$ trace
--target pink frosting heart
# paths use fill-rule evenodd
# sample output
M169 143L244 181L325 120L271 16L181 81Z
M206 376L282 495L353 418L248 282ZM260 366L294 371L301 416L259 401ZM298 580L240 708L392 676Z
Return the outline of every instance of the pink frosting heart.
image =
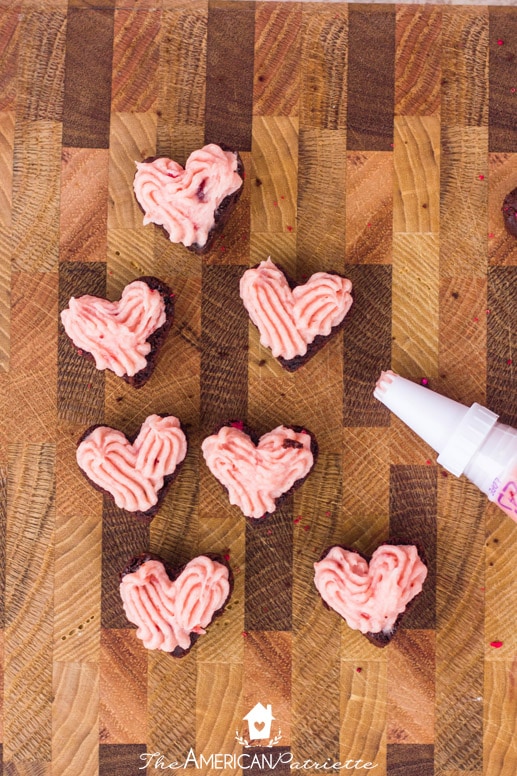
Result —
M261 437L257 446L243 430L234 425L222 427L219 432L206 438L202 444L203 455L210 470L219 481L227 488L230 503L238 506L245 516L257 519L276 510L276 500L286 493L299 481L306 477L314 464L313 441L309 433L282 426L276 428Z
M134 180L134 190L136 198L144 212L144 225L152 223L165 227L171 241L189 246L195 244L202 247L206 244L209 232L214 225L214 215L221 202L240 188L244 182L237 171L238 159L236 152L222 150L217 144L209 144L189 155L184 169L176 162L165 157L158 158L153 161L137 163L137 170Z
M170 579L162 562L154 559L145 561L136 571L124 575L119 587L125 613L129 621L138 626L137 635L147 649L172 652L178 647L186 651L191 645L191 634L203 635L213 617L224 605L230 594L229 570L226 566L202 554L190 561L174 581Z
M89 295L70 299L68 308L61 312L61 319L66 332L76 347L92 355L99 370L109 369L119 376L133 376L147 366L147 357L151 350L151 345L148 341L149 337L166 322L165 304L160 291L150 288L148 284L140 279L125 286L119 301L112 301Z
M107 426L97 426L79 443L76 453L78 465L88 478L99 488L110 493L118 507L131 512L145 513L158 503L158 495L165 483L165 478L170 477L185 457L187 449L186 438L176 417L152 415L145 420L135 441L132 444L122 432Z
M390 633L399 615L404 612L408 603L421 592L423 583L427 575L427 568L420 558L416 547L411 545L391 545L385 544L378 547L373 554L369 563L359 554L338 546L332 547L322 560L314 564L315 572L314 583L324 601L347 621L348 626L364 633Z
M252 321L259 328L261 344L271 349L273 356L291 360L298 356L305 356L309 345L319 336L326 337L341 323L352 305L352 282L336 274L320 272L313 274L305 284L297 285L292 291L282 271L269 258L257 267L245 271L240 282L240 295Z

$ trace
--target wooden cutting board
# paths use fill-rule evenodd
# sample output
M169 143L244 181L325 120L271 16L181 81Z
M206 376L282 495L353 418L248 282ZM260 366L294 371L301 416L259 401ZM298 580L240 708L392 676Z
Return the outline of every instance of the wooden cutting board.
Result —
M303 774L370 770L377 776L515 776L517 527L464 479L457 480L435 465L435 455L371 396L380 369L390 368L468 405L477 400L517 427L515 379L517 243L504 232L500 211L503 196L517 184L517 8L202 0L73 0L49 2L3 2L0 14L0 350L2 529L3 773L13 776L133 776L185 766L198 773L288 773L295 762ZM226 552L235 573L235 593L227 610L184 660L144 651L122 612L117 575L130 555L148 549L179 565L201 551ZM246 170L245 192L227 228L209 255L200 260L143 220L131 192L135 161L159 153L181 161L206 142L224 142L240 151ZM424 545L430 571L424 592L389 648L377 650L323 607L312 585L313 562L333 542L355 546L366 554L392 535ZM151 273L170 283L176 294L177 318L152 381L137 392L109 373L97 373L71 349L57 321L70 296L90 293L117 298L126 282ZM335 269L353 279L355 301L344 330L298 373L286 374L259 343L237 295L243 269L270 256L300 281L315 271ZM176 413L188 430L189 452L182 472L150 528L139 525L92 490L77 470L74 454L77 437L92 423L108 423L132 435L151 412ZM200 443L218 421L241 417L261 433L281 423L305 425L317 436L321 455L308 481L272 519L251 525L230 503L201 460ZM260 702L273 716L251 740L247 716Z

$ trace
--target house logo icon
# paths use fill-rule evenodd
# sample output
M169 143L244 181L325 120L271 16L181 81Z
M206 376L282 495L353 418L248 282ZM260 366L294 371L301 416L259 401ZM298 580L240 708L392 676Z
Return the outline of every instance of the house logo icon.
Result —
M253 746L252 742L259 741L263 742L261 746L271 747L277 744L282 738L280 729L275 737L271 737L271 730L272 722L275 718L272 712L272 708L271 704L263 705L259 701L243 718L248 724L248 737L247 739L240 735L237 730L236 740L245 747Z
M243 719L248 722L249 736L250 740L265 739L269 739L271 732L271 723L274 718L271 705L269 703L266 707L261 703L257 703L253 708Z

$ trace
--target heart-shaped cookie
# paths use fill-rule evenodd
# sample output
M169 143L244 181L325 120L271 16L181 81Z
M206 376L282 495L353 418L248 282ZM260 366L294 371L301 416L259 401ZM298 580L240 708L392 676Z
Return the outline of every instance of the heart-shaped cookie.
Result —
M98 425L90 427L79 441L76 453L77 463L89 481L98 489L110 495L118 507L132 513L140 519L149 520L154 516L187 451L187 441L178 419L173 416L150 415L143 423L133 443L120 431L111 427Z
M284 368L293 371L300 367L321 348L331 334L337 333L352 304L352 282L334 273L319 272L312 275L304 284L294 285L269 258L257 266L245 271L240 282L240 295L252 321L259 330L261 344L271 349L273 356L279 359Z
M238 153L215 144L209 144L191 153L184 167L164 156L138 163L133 185L136 198L144 213L144 225L152 223L163 227L173 243L181 243L198 254L205 253L210 248L216 233L222 229L241 194L243 183L243 165Z
M93 360L99 370L109 369L135 387L141 387L151 376L159 351L172 324L174 315L174 296L167 285L155 277L144 276L130 283L123 289L120 300L113 301L89 295L71 298L68 307L61 312L61 319L66 333L78 350L79 354Z
M341 546L334 546L328 549L314 566L315 570L314 583L326 606L336 611L352 629L358 630L378 646L385 646L391 639L401 616L410 602L420 593L427 574L427 568L420 557L416 546L403 544L382 544L374 552L369 562L359 553Z
M239 507L246 517L257 519L275 511L279 499L286 496L293 488L300 486L313 467L317 453L317 444L312 434L306 430L296 427L279 426L257 439L240 421L223 425L215 434L206 438L202 444L203 455L209 469L228 491L230 503Z
M165 651L176 657L183 657L216 616L221 615L231 594L233 580L230 567L224 559L215 555L201 555L191 560L181 570L173 571L160 557L150 554L144 554L132 559L121 574L120 592L125 613L128 620L137 626L136 635L147 649Z

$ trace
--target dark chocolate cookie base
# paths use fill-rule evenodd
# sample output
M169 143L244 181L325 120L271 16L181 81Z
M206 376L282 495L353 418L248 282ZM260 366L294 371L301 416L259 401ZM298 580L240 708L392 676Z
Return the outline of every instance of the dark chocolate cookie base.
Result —
M177 466L173 473L164 477L164 483L161 489L157 493L157 502L147 511L137 511L121 510L131 515L138 521L145 524L149 524L158 512L169 488L175 480L182 466L183 460ZM106 496L115 504L113 495L108 491L104 489L91 480L81 467L79 467L80 471L91 486L97 491ZM103 424L95 424L86 429L77 442L77 447L98 427L114 428ZM131 444L135 441L137 434L133 438L126 437ZM168 417L161 413L160 417ZM184 434L185 432L184 428L180 426Z
M306 433L310 436L311 442L310 448L313 455L313 465L310 471L306 475L295 482L289 490L278 498L275 503L275 512L287 498L305 482L316 463L318 456L318 445L314 434L305 428L300 426L286 425L282 424L285 428L289 428L298 433L302 432ZM258 444L260 437L255 431L239 420L231 420L220 423L211 434L217 434L220 429L224 427L234 426L238 428L248 435L255 445ZM255 525L271 516L274 512L267 512L259 518L245 516L250 523ZM223 488L227 490L224 486L220 483Z
M503 219L506 229L512 236L517 237L517 188L515 188L505 197L502 208Z
M389 644L395 636L403 620L414 603L418 598L420 594L417 594L407 605L405 611L400 614L389 632L381 631L377 633L369 632L362 634L366 639L376 647L383 648ZM388 545L397 546L407 545L416 547L421 561L426 565L425 555L418 543L405 540L392 539L380 543L378 546ZM358 554L369 564L371 558L354 548L344 545L331 545L325 549L319 558L319 561L323 560L333 547L339 547L344 550ZM340 616L334 609L328 605L320 595L322 603L327 610L332 611Z
M126 574L133 573L144 563L149 560L155 560L161 562L170 580L173 581L181 574L187 564L177 569L173 568L158 555L151 553L144 553L133 557L119 574L120 581ZM222 606L213 615L211 623L206 627L209 628L214 619L222 615L231 596L233 591L234 583L233 573L231 567L224 557L215 553L199 553L219 563L227 568L229 573L229 592L227 597ZM167 653L176 658L181 658L188 654L199 638L203 634L190 633L190 644L188 648L175 647L174 651Z

